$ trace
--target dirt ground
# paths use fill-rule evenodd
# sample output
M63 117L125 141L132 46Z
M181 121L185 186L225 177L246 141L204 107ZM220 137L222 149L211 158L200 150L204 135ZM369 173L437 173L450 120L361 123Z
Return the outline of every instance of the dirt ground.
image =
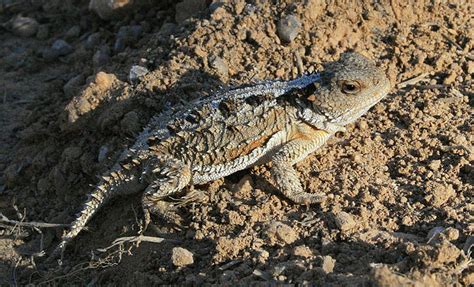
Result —
M143 1L103 20L88 8L88 1L1 0L0 5L0 146L0 284L154 285L165 284L207 285L263 285L283 283L306 283L318 286L463 286L474 285L474 267L471 253L474 242L473 198L474 184L474 5L466 1L420 1L411 7L399 1L360 1L356 4L337 4L344 1L295 1L227 0L219 1L187 0L177 5L172 1ZM292 204L274 189L267 165L250 169L203 186L209 193L208 203L191 205L179 211L185 224L179 229L157 219L145 235L164 238L164 242L123 243L100 252L118 238L137 235L142 217L139 194L118 198L103 208L66 250L64 264L46 263L40 252L51 252L65 228L30 227L26 222L71 223L99 175L108 169L153 115L180 102L206 96L222 88L269 79L290 79L316 71L348 49L368 56L384 67L394 86L391 94L345 132L336 135L326 146L296 166L307 191L328 193L327 202L307 207ZM288 43L278 31L278 22L293 14L301 24L298 35ZM146 68L149 72L131 79L128 74L135 64ZM17 20L18 16L34 19L36 23ZM396 84L415 77L409 85Z

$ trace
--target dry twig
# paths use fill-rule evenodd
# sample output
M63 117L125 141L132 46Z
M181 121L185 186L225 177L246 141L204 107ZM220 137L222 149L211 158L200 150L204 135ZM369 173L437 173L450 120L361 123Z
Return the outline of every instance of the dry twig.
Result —
M0 214L0 222L2 222L19 226L35 227L42 228L53 228L64 227L68 227L71 225L67 224L57 224L51 223L37 222L31 221L33 222L24 222L15 220L11 220L9 219L1 213Z

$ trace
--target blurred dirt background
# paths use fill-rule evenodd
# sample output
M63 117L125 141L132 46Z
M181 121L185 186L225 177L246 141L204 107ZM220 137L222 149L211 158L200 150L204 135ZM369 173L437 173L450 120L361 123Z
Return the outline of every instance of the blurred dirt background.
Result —
M310 0L298 1L228 0L141 1L1 0L0 5L0 217L0 285L15 284L139 285L176 284L199 285L261 285L271 283L308 283L319 286L468 286L474 284L473 246L474 127L473 123L474 85L474 7L471 1L420 1L411 6L398 1L351 1ZM308 192L326 192L330 200L308 208L292 204L274 189L266 166L244 171L201 187L209 191L209 203L189 206L181 211L185 225L179 230L159 220L145 235L166 238L162 243L121 244L99 253L117 238L136 235L142 218L139 194L120 198L103 208L66 251L64 264L45 263L40 251L49 253L58 242L64 228L41 228L24 225L29 222L70 223L100 174L105 171L153 115L167 107L214 93L223 87L272 79L290 79L316 71L346 50L355 50L372 58L385 68L394 85L392 93L344 133L338 134L324 148L297 165ZM414 78L408 85L396 84Z

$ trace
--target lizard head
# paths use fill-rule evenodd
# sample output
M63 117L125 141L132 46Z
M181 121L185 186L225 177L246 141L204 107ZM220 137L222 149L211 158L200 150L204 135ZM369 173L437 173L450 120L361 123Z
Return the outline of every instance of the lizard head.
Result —
M354 121L361 116L384 97L389 92L391 85L385 73L379 68L369 59L357 53L343 53L338 62L329 63L321 74L321 78L315 85L315 92L307 98L311 102L313 110L322 115L330 122L339 126L343 126Z

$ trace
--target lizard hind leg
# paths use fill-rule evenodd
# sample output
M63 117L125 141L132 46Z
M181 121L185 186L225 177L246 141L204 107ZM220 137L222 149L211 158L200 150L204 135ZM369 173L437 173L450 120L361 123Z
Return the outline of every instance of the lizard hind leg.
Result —
M145 189L142 200L142 204L145 215L145 226L142 231L144 231L150 222L150 214L153 214L172 222L180 222L176 213L176 205L171 202L166 200L171 196L181 192L191 182L192 174L189 165L186 164L174 158L168 158L165 160L160 160L150 164L146 171L145 170L147 180L149 183L148 187Z

